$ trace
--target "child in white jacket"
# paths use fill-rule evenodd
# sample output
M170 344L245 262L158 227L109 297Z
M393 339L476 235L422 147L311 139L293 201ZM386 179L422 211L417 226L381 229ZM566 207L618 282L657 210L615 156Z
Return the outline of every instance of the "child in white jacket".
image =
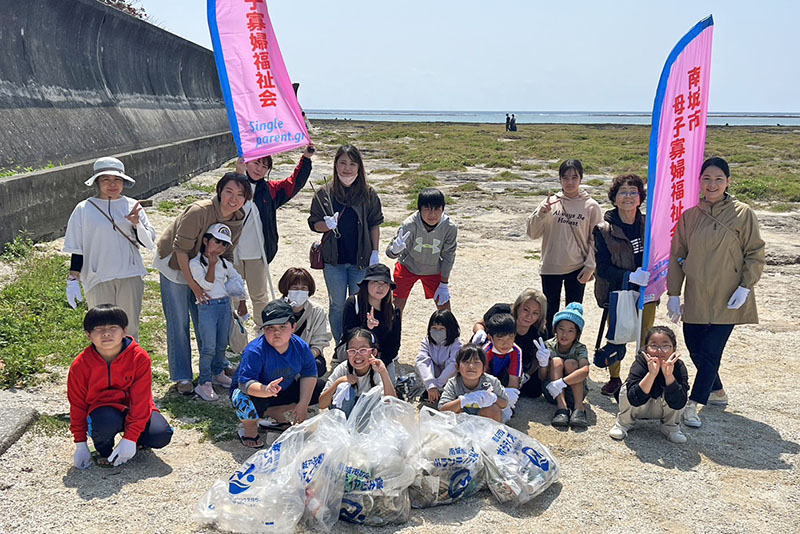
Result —
M459 338L460 330L457 320L449 310L438 310L430 316L427 332L429 333L423 339L416 361L416 369L422 379L426 391L423 395L423 399L426 394L430 403L437 405L442 391L448 380L456 374L456 356L462 345Z

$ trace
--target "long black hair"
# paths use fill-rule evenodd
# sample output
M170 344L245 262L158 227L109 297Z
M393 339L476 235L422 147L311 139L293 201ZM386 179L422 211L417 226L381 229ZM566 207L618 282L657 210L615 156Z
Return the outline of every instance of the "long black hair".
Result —
M346 349L350 341L356 338L364 339L368 341L371 347L369 348L378 349L377 341L371 331L365 328L356 327L349 330L345 335L342 344ZM370 387L374 387L376 385L374 377L374 370L370 364L368 373L370 381ZM355 374L355 371L350 362L348 356L346 360L348 374Z

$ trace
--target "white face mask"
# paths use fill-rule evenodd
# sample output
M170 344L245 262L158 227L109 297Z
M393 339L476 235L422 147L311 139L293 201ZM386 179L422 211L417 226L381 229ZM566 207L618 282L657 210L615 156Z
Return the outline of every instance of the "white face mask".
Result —
M431 339L438 345L443 345L447 338L447 330L431 329L430 334Z
M294 307L299 307L305 304L309 297L309 292L305 290L289 290L287 296L287 301Z
M348 187L352 185L356 179L358 175L354 175L351 177L344 177L340 175L339 180L344 186Z

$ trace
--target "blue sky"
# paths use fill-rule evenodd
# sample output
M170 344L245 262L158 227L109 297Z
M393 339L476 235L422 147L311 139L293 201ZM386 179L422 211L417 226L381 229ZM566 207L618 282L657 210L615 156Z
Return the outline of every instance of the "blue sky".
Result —
M715 21L711 82L710 112L800 112L800 30L800 2L782 1L587 1L557 2L545 1L408 0L401 2L354 0L268 0L270 15L291 78L301 83L300 101L305 108L320 109L615 111L650 111L662 66L674 44L699 20L712 13ZM142 0L138 2L162 28L210 48L205 0Z

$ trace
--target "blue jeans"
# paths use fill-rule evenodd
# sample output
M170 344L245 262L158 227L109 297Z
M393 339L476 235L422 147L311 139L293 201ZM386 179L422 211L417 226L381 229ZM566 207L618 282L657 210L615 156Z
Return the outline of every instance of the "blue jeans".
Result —
M359 288L358 284L362 281L365 275L365 269L360 269L357 265L347 264L334 266L329 264L324 264L323 273L329 296L329 310L328 315L333 337L337 344L341 341L343 325L343 310L348 294L353 295L358 292Z
M221 373L226 367L225 351L228 344L231 320L230 297L211 299L208 303L197 306L198 313L197 334L200 346L199 373L198 385L211 381L213 375Z
M202 353L202 343L198 331L198 313L195 297L189 285L173 283L161 273L160 278L160 289L163 309L166 321L168 358L170 379L174 381L187 380L191 381L193 377L191 359L192 352L189 328L189 320L190 316L195 329L195 333L198 344L198 348Z
M730 324L694 324L684 323L683 327L684 337L690 357L696 368L696 373L689 400L702 404L706 404L711 391L718 391L724 388L718 373L721 363L721 357L734 325Z

